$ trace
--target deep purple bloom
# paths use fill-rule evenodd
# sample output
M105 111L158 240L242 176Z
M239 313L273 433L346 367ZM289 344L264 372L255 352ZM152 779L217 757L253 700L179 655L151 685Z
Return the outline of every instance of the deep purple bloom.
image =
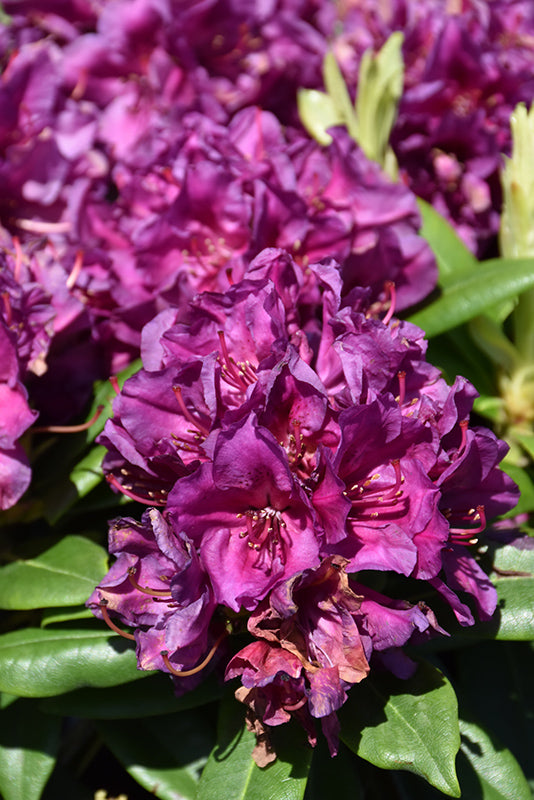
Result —
M126 624L134 628L139 669L170 669L161 656L164 651L175 670L192 669L205 653L210 641L210 624L216 605L211 587L194 547L185 535L176 536L155 508L145 513L141 523L126 518L114 522L110 529L109 550L118 557L107 576L99 585L86 603L98 617L110 611Z
M201 557L213 585L217 601L237 611L242 607L251 610L279 582L301 570L318 563L322 535L308 498L290 472L286 454L269 431L258 426L253 414L219 434L214 445L212 462L202 465L193 475L180 481L169 495L167 509L175 529L184 531L199 548Z
M470 249L482 256L494 249L501 201L499 174L502 153L509 154L511 143L510 114L519 102L531 103L534 96L531 40L534 29L534 16L524 3L508 0L486 3L470 0L460 3L457 10L438 0L399 1L381 5L365 0L359 0L337 13L325 7L320 16L319 25L324 33L333 36L333 47L351 89L356 87L361 56L367 47L377 51L395 30L404 34L403 53L406 72L398 117L391 138L403 178L416 194L428 201L453 224Z

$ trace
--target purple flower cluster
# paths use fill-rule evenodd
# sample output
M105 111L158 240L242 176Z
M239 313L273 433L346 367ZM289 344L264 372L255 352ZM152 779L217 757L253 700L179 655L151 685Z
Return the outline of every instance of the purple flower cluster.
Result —
M284 247L303 265L327 256L336 258L342 267L344 294L357 285L370 285L375 302L385 302L384 281L395 282L398 309L421 301L436 285L436 266L429 248L417 234L420 222L414 196L403 186L393 186L340 129L325 150L294 128L282 126L284 107L293 107L298 82L317 83L326 41L312 25L316 9L313 3L279 2L275 8L245 10L240 2L210 2L196 6L176 0L115 0L103 4L31 1L3 4L12 17L0 29L0 56L4 67L0 95L0 222L9 253L11 237L20 244L22 262L34 264L32 276L17 272L22 293L31 292L35 281L44 289L54 322L46 327L50 344L41 372L18 376L21 391L44 424L63 424L82 412L89 400L94 381L117 373L139 355L142 328L165 308L184 305L200 291L223 291L242 278L249 262L265 247ZM5 472L4 506L12 505L22 492L9 485L9 470ZM6 448L12 450L29 423L6 430ZM4 302L3 321L9 326L10 312ZM301 64L310 64L310 75L302 75Z
M342 6L341 13L326 5L322 12L320 29L333 36L332 47L341 64L350 87L356 87L361 56L366 48L378 50L393 31L402 31L404 35L405 87L400 103L398 119L392 134L392 143L404 179L417 195L428 201L453 224L470 249L481 257L491 252L499 227L501 199L499 175L503 153L511 155L510 115L519 102L530 104L534 98L534 79L532 71L532 39L534 32L534 14L532 4L519 0L494 0L489 3L478 0L396 0L386 3L356 0Z
M532 20L524 3L465 3L462 15L434 1L377 5L361 1L338 7L315 0L276 0L248 5L238 0L52 0L5 0L0 36L0 409L0 509L15 505L29 485L32 471L22 443L38 414L41 426L65 421L86 408L95 379L113 376L141 353L144 367L120 390L100 441L107 449L103 470L112 489L148 507L141 520L122 518L112 524L108 546L117 559L88 602L95 614L119 631L116 621L133 629L139 667L170 672L180 692L193 687L214 667L242 683L236 694L247 706L257 732L297 716L314 742L314 720L320 720L333 753L337 749L337 710L374 663L406 678L414 668L403 646L445 632L423 597L440 595L463 626L492 616L497 596L472 547L489 519L513 507L518 490L497 467L507 447L487 430L468 427L475 390L460 377L451 388L425 359L424 333L393 315L424 299L435 287L437 272L432 252L418 234L420 220L411 186L449 215L473 246L495 231L496 206L492 188L500 152L507 147L510 106L534 93L525 51ZM393 140L405 181L393 185L342 128L331 130L331 143L324 148L305 135L295 115L298 87L322 88L323 55L332 46L353 87L361 54L400 28L406 34L407 86ZM391 597L376 590L376 574L397 582Z
M134 629L139 668L170 671L180 692L194 685L211 665L227 662L226 679L241 677L237 697L248 705L258 725L277 725L296 715L314 740L313 719L320 719L333 753L336 749L337 711L351 686L365 678L373 661L406 678L415 666L401 650L404 644L444 632L429 605L417 598L426 595L427 583L442 594L463 626L475 621L465 597L470 595L482 620L492 617L497 595L470 548L489 519L512 508L518 496L515 485L497 466L507 449L491 432L467 425L475 390L461 378L450 388L425 358L423 331L393 317L393 287L387 301L374 300L371 290L356 287L344 294L343 267L331 258L303 265L280 248L261 251L239 281L224 292L204 292L182 306L165 310L143 329L143 369L124 384L100 440L108 449L103 466L112 488L150 506L139 523L130 518L115 520L110 531L110 550L117 559L87 604L114 626L109 614ZM412 580L412 602L389 598L367 586L365 576L378 571ZM245 623L252 641L236 653L232 651L231 633L242 633Z

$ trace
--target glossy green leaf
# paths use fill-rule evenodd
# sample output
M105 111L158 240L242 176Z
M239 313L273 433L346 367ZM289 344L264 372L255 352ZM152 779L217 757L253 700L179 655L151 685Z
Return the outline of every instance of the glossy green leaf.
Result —
M500 640L529 640L534 641L534 577L502 577L493 579L499 598L500 621L496 638Z
M4 800L39 800L45 785L54 767L59 745L60 719L38 713L35 700L19 699L0 712L0 791Z
M478 263L476 272L460 272L448 277L440 296L424 308L409 317L410 321L422 328L429 337L445 332L475 317L500 301L513 297L534 286L534 259L494 259Z
M93 418L99 406L103 407L100 415L96 421L87 431L86 442L92 442L103 431L106 421L112 414L112 403L116 396L115 390L109 381L104 381L96 385L93 403L87 417L88 421ZM121 389L127 379L138 372L142 367L142 363L141 359L137 359L117 375L117 383Z
M35 558L14 562L0 569L0 608L21 610L46 607L78 605L84 603L107 572L108 554L103 548L85 537L70 534L51 548Z
M79 461L70 473L70 480L75 487L77 499L85 496L101 482L103 478L102 461L107 451L105 447L101 445L97 445L89 451L86 456Z
M480 395L479 397L475 398L473 408L476 413L495 423L502 418L503 412L503 401L500 397L484 395Z
M296 735L292 725L287 724L271 730L277 757L276 761L263 768L259 768L252 759L252 752L256 742L255 735L247 730L244 724L245 709L233 697L221 704L217 745L211 754L201 777L196 800L264 800L301 800L305 790L312 754L300 729Z
M505 460L501 465L502 469L513 479L518 486L520 491L520 496L516 506L504 515L506 517L514 517L517 515L534 510L534 484L526 470L509 463Z
M465 767L461 769L459 764L459 773L463 792L462 797L469 796L466 790L468 785L476 786L476 780L480 787L480 794L481 800L531 800L531 794L529 786L524 774L515 758L508 749L494 743L491 736L481 727L472 721L460 720L461 746L461 751L476 775L471 777ZM471 789L471 796L475 790Z
M520 362L520 355L510 340L504 332L501 325L487 314L482 314L475 317L468 323L470 335L480 350L486 354L493 364L510 374Z
M107 720L98 723L98 729L106 744L132 777L150 793L161 800L194 800L200 773L214 744L215 732L207 717L191 712L187 712L137 720L134 727L131 722Z
M304 800L324 800L332 796L332 787L336 785L350 787L350 791L343 793L351 800L365 800L365 795L359 773L364 762L360 760L340 741L338 753L334 759L330 754L324 737L320 737L313 751L311 767L306 788Z
M77 606L72 609L68 608L55 607L47 609L42 612L40 628L44 628L53 625L82 620L89 620L94 617L89 608Z
M196 688L176 698L170 677L161 673L155 673L143 681L141 692L137 683L129 683L124 685L98 689L80 689L64 694L44 699L41 705L46 712L67 716L96 719L128 719L159 715L197 708L220 698L222 691L221 683L213 677L204 681Z
M440 368L444 373L445 380L452 385L457 375L461 375L471 381L480 393L489 396L494 396L497 391L495 371L490 361L474 344L468 334L465 326L461 326L429 340L427 358L428 362Z
M518 441L530 458L534 461L534 434L517 428L511 428L510 435L517 441Z
M496 574L492 578L513 577L534 577L534 542L528 540L524 541L522 536L516 540L516 545L510 544L504 545L500 545L496 543L491 547L493 568Z
M534 789L534 700L534 645L526 642L483 642L463 650L456 666L456 682L461 706L467 705L479 725L485 730L492 740L496 737L510 750Z
M135 653L132 642L128 642L117 635L111 635L105 628L101 630L41 629L26 628L0 635L0 691L27 697L46 697L88 686L102 687L118 685L144 677L152 673L137 670Z
M418 205L422 218L423 224L420 233L429 244L436 258L439 270L439 285L443 288L453 284L459 275L476 274L478 267L478 261L468 249L449 222L442 217L431 205L422 199L418 199Z
M428 663L422 662L413 678L404 682L389 675L372 677L351 689L348 701L339 713L342 726L341 737L351 750L376 766L387 769L405 769L419 775L448 796L460 797L460 790L455 771L455 759L460 743L456 697L451 685L441 672Z
M64 436L62 442L54 443L54 459L65 465L61 472L53 471L53 482L51 482L49 466L50 454L45 454L41 464L37 463L37 474L41 474L41 479L47 488L43 493L43 512L50 523L54 524L81 498L85 497L103 481L103 473L101 468L102 458L106 451L103 446L91 446L95 439L102 431L107 420L112 414L112 406L116 393L109 380L96 384L93 404L87 416L87 422L94 418L98 407L102 409L99 417L87 430L74 435ZM141 368L142 360L138 359L117 376L118 385L122 388L124 382Z
M15 695L8 694L4 692L0 692L0 709L6 708L19 698Z

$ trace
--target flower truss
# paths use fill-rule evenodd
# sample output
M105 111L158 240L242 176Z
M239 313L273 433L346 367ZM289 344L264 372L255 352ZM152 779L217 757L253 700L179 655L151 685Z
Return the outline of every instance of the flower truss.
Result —
M461 377L450 388L425 358L423 331L394 317L394 286L388 283L385 300L374 300L369 289L344 290L343 270L333 258L302 266L283 250L272 248L259 252L240 280L224 292L203 292L182 307L163 310L142 332L143 369L125 383L99 441L108 448L103 467L112 488L150 507L139 521L126 517L112 522L109 544L116 561L88 601L94 613L120 632L116 621L132 628L139 668L171 672L180 693L194 687L211 669L242 681L235 695L248 706L251 723L257 732L297 717L315 742L314 720L320 720L332 753L337 752L337 714L351 686L365 679L374 664L408 678L415 668L402 646L446 633L422 597L431 585L445 600L463 626L475 623L469 599L483 620L492 617L497 593L477 562L476 544L489 519L514 507L517 487L497 466L507 449L489 430L468 426L475 390ZM410 579L411 601L385 596L366 584L375 572ZM250 642L236 652L233 636L247 629Z

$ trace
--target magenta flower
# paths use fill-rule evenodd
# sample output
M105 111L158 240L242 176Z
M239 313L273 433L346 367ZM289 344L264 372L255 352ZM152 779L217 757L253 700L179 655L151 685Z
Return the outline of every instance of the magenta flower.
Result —
M321 532L308 498L290 472L286 454L269 431L258 426L253 414L219 433L214 445L212 462L202 465L193 475L180 481L169 495L167 508L174 527L184 531L199 548L200 555L213 585L217 601L237 611L242 607L251 610L279 582L310 566L318 565Z

